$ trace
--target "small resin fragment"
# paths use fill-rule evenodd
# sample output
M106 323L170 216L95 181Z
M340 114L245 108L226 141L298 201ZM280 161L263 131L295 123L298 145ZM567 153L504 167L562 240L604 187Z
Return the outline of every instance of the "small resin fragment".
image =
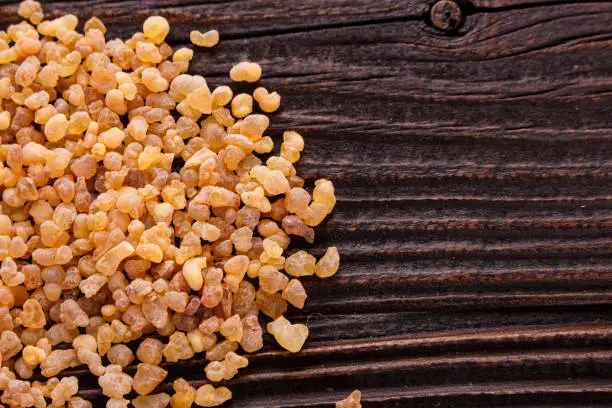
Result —
M329 247L323 257L318 261L316 265L315 272L320 278L327 278L333 276L337 271L339 267L339 256L338 251L336 247Z
M232 67L230 72L230 76L232 80L238 82L238 81L255 82L259 80L261 76L262 72L261 66L259 64L252 62L241 62Z
M167 375L167 371L153 364L142 363L137 365L137 370L133 380L133 387L134 391L141 395L146 395L152 392L164 379Z
M337 407L335 408L360 408L362 407L361 402L361 393L359 390L355 390L346 398L340 401L336 402L335 406Z
M195 397L195 403L200 406L207 407L211 407L218 406L231 399L232 395L231 391L227 387L222 387L216 388L209 384L206 384L197 389Z
M218 31L214 30L210 30L204 33L200 33L202 32L195 30L190 32L190 41L194 44L201 47L212 47L218 44L219 40L219 35Z
M279 344L288 351L295 353L301 350L308 336L308 327L302 324L292 324L285 318L282 316L267 325L268 332L273 335Z
M171 397L165 393L158 393L160 394L148 395L141 395L132 400L132 405L136 408L165 408L169 405Z

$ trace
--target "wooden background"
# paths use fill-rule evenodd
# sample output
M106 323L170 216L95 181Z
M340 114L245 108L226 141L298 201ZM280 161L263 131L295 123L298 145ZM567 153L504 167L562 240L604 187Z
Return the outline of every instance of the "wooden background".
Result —
M43 1L46 12L101 16L113 35L129 36L151 12L164 15L172 22L171 45L187 44L190 29L219 29L222 40L218 48L197 51L192 72L203 73L212 85L228 84L228 71L235 62L248 59L262 63L264 73L262 84L281 93L284 107L273 117L275 137L288 127L304 132L308 144L299 169L310 179L329 176L335 183L339 200L337 210L321 230L313 250L318 256L327 245L338 245L343 261L339 274L331 281L308 280L310 299L304 312L291 314L310 323L311 338L302 354L288 356L270 343L230 385L236 396L230 407L327 407L356 388L363 390L365 407L612 407L612 7L612 2L529 0L479 0L462 4L463 18L459 29L450 33L437 29L429 14L431 3L421 0L276 0L232 1L157 0L137 1ZM196 359L169 370L201 383L204 363ZM0 0L0 23L15 22L16 2ZM86 397L100 396L85 375Z

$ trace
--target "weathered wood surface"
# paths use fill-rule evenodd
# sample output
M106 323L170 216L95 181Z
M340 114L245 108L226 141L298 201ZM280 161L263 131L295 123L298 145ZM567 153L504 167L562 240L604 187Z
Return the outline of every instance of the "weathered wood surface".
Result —
M115 36L134 32L149 13L162 13L172 22L172 44L186 44L190 29L217 28L222 34L221 46L197 52L193 71L204 74L215 85L227 83L230 65L245 58L260 62L264 69L263 84L282 93L283 109L273 117L275 137L285 128L299 128L307 137L307 147L299 169L310 179L329 176L337 186L338 209L320 231L313 251L319 255L329 243L339 246L344 264L336 278L328 281L308 280L309 304L296 318L309 321L312 336L304 352L289 356L271 345L253 358L250 367L230 383L235 395L232 407L326 407L355 388L362 389L366 407L610 407L612 400L612 107L612 2L509 0L478 0L463 3L464 21L456 32L447 34L434 28L428 14L431 3L422 0L198 1L172 0L44 2L47 10L102 16ZM172 376L185 375L196 383L204 378L201 358L170 369ZM13 22L17 3L0 0L0 23ZM94 399L99 395L93 388L83 394Z

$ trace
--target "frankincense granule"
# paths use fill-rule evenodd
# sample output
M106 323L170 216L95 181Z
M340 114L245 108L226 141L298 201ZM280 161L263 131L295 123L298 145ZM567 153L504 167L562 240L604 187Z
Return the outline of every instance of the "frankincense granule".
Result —
M204 76L187 74L194 52L188 48L172 49L165 41L171 26L162 16L151 16L129 40L107 39L104 23L94 16L85 22L84 32L77 31L78 17L70 14L46 21L39 2L24 0L17 12L25 20L0 32L0 300L0 402L11 407L91 407L91 403L78 396L78 379L74 376L55 377L70 368L83 365L97 378L103 394L108 397L107 407L164 407L217 406L232 398L230 389L207 384L196 389L180 377L173 384L174 395L154 392L169 374L160 364L178 362L203 352L208 362L201 372L211 383L230 380L249 364L243 353L252 353L263 347L261 318L268 321L266 328L284 349L297 353L308 337L308 328L283 317L289 306L302 309L308 296L299 278L315 274L323 279L335 274L340 263L337 249L331 246L319 260L304 251L286 253L293 235L313 243L316 227L333 209L336 201L332 182L317 179L311 195L294 168L304 149L304 138L296 131L285 131L279 153L264 160L257 155L273 152L274 140L266 134L271 120L265 115L280 107L280 94L260 86L251 93L235 94L228 85L211 89ZM233 81L258 82L263 74L259 63L239 62L228 73ZM191 32L190 38L197 46L212 47L220 41L218 31ZM39 371L45 381L31 381ZM123 370L135 364L134 376ZM124 343L136 342L135 352Z

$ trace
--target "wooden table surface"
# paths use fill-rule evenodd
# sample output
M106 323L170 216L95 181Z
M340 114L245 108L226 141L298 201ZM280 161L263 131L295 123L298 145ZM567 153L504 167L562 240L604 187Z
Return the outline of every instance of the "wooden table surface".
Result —
M112 35L129 36L152 13L164 15L172 22L171 45L187 44L189 30L218 29L222 36L219 47L197 51L191 72L203 74L213 86L229 83L228 72L233 63L247 59L263 64L263 85L283 95L282 109L273 116L273 137L289 127L303 132L308 143L299 170L310 180L324 176L333 179L339 197L337 210L320 230L312 251L319 256L328 245L339 246L343 265L334 280L307 280L310 299L304 311L291 316L308 321L312 333L306 349L296 356L283 353L271 341L230 384L235 396L231 407L329 407L356 387L362 390L366 407L611 407L612 399L612 2L529 0L479 0L441 4L432 18L427 0L220 0L43 1L46 12L101 16ZM170 369L171 379L181 375L202 384L204 361L198 358ZM0 0L0 23L15 22L16 2ZM94 380L83 374L84 396L98 398Z

